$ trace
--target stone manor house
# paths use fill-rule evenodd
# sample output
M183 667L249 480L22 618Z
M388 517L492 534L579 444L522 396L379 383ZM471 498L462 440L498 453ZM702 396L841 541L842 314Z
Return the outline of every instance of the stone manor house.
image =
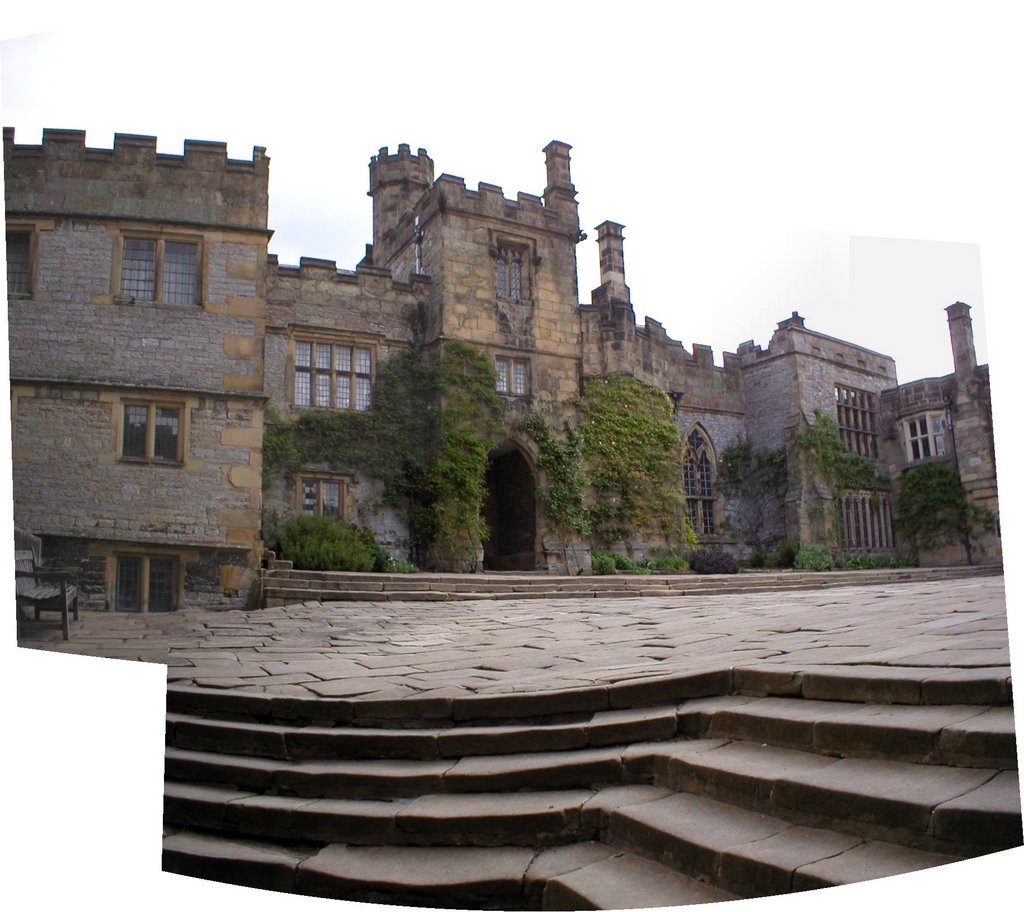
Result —
M988 370L976 363L968 305L958 302L946 308L956 372L899 386L893 358L809 328L797 313L780 321L766 349L745 341L717 367L707 345L686 350L653 319L637 325L624 273L622 226L608 220L596 228L601 278L587 305L579 302L575 249L582 240L567 143L548 144L544 193L505 198L500 187L435 173L425 149L381 149L368 166L374 238L354 271L317 258L286 266L268 253L268 156L257 146L251 160L230 160L222 143L186 141L183 155L158 154L154 137L118 134L111 149L88 148L82 131L45 130L41 145L16 144L10 127L4 136L15 525L40 537L49 562L79 566L88 606L140 611L244 605L262 561L261 514L322 513L370 526L397 559L409 555L402 514L380 504L375 480L325 464L304 466L294 479L263 485L262 433L269 405L285 420L312 409L372 410L379 366L414 342L429 347L449 338L468 341L492 357L506 409L506 441L491 454L484 569L556 568L562 559L544 522L533 444L515 430L516 418L537 411L559 427L586 379L627 373L667 393L686 452L684 483L691 521L704 544L744 553L734 519L738 508L715 486L720 453L739 439L761 448L783 448L819 409L835 418L845 444L895 480L908 467L930 460L951 460L971 501L997 511ZM845 492L839 506L843 550L882 553L895 551L890 493ZM775 540L818 541L823 490L794 481L766 527ZM1000 561L999 536L990 534L973 555L975 561ZM953 547L928 559L960 562L964 550Z

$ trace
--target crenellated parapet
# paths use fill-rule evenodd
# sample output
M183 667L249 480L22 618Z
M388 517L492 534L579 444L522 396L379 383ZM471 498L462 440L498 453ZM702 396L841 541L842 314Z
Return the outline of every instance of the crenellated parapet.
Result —
M16 144L14 128L4 128L4 161L8 215L55 215L85 218L113 218L196 226L267 230L269 160L263 147L254 147L252 160L228 159L226 143L185 140L183 155L157 153L157 137L115 133L113 149L87 148L83 130L44 129L41 144Z
M744 411L742 368L738 355L724 352L722 367L714 364L714 352L710 346L695 343L689 351L678 341L669 336L660 322L647 317L642 325L631 324L627 333L623 326L610 321L608 310L599 306L581 307L583 370L585 376L602 376L614 374L629 374L670 394L677 403L685 403L687 408L704 408L723 413L739 414Z
M269 254L267 260L271 280L298 280L314 283L327 282L358 287L364 293L385 296L391 293L408 294L411 290L422 296L431 283L426 275L413 275L409 281L398 280L390 269L360 262L354 270L339 269L335 260L301 256L298 265L280 263L277 254Z

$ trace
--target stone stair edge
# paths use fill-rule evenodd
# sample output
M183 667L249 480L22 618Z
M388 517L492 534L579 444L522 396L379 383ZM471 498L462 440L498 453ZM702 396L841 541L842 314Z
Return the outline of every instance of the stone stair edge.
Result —
M901 568L855 571L843 570L820 573L805 571L749 571L726 575L673 574L590 576L559 576L545 573L501 574L487 572L474 574L373 574L338 571L270 571L263 576L263 602L265 607L282 607L290 601L425 601L489 599L629 597L671 597L858 585L868 585L1001 575L1002 565L986 565L973 567Z
M763 664L686 672L657 678L642 678L595 686L513 693L434 697L427 695L388 700L349 698L284 696L267 693L242 692L169 682L167 688L167 711L200 711L294 721L315 718L338 724L362 722L371 727L407 722L497 723L503 721L545 719L606 710L652 708L700 698L735 695L794 697L830 701L909 705L1012 705L1012 681L1010 667L972 669L899 666L775 666Z

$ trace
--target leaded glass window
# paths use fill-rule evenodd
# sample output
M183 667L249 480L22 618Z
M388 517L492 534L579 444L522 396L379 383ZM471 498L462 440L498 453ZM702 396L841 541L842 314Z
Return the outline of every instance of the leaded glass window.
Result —
M714 499L713 486L714 476L710 442L699 428L694 428L687 436L684 453L683 471L684 491L690 523L699 536L714 533Z
M372 404L372 384L373 354L372 349L337 343L299 340L295 342L294 376L294 404L298 406L314 406L322 408L368 410Z

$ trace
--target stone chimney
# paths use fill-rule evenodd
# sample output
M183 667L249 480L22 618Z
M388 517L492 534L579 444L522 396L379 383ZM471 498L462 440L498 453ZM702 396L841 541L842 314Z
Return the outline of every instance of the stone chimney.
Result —
M970 308L966 303L958 301L946 308L954 362L954 369L957 379L968 379L974 375L977 365Z
M631 293L625 283L623 245L623 225L608 220L597 226L600 263L601 286L606 290L609 298L629 302Z

